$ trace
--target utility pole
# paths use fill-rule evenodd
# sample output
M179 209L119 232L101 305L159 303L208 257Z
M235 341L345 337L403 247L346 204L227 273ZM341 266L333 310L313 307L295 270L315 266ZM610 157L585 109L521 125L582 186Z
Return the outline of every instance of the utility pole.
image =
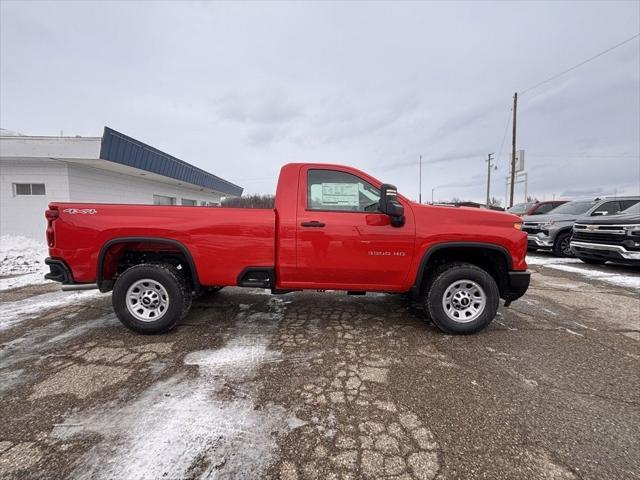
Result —
M434 193L435 187L433 188L432 189L431 203L433 206L434 202Z
M491 169L492 165L491 164L492 158L494 154L493 153L489 153L486 161L488 166L487 183L486 205L487 207L489 206L490 198L490 185Z
M513 99L513 119L512 142L512 148L511 171L511 179L510 194L509 207L513 206L514 195L515 179L516 145L516 129L517 107L517 101L518 95L515 91Z
M419 204L422 204L422 155L420 155L419 158Z

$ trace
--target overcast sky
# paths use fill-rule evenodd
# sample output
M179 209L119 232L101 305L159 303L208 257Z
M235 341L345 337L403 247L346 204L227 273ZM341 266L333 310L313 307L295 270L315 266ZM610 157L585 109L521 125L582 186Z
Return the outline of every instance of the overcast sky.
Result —
M436 201L455 197L483 201L486 189L486 153L501 153L492 180L492 195L503 198L511 140L510 126L501 150L513 95L640 32L640 2L554 2L346 3L70 2L1 1L0 127L29 134L99 136L106 125L243 186L246 193L273 193L279 168L287 162L319 162L347 164L363 169L383 181L395 183L408 198L418 198L418 155L423 154L423 200L430 200L433 187ZM551 82L522 95L518 109L518 148L525 150L530 192L540 198L640 192L640 42L638 38Z

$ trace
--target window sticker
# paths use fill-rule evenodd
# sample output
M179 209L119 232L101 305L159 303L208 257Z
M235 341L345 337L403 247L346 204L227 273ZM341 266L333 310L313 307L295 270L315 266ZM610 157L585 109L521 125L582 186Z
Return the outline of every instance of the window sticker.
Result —
M331 207L332 206L340 206L359 207L359 191L358 184L354 183L323 183L314 185L313 185L311 190L312 199L316 201L319 197L319 203L323 206Z

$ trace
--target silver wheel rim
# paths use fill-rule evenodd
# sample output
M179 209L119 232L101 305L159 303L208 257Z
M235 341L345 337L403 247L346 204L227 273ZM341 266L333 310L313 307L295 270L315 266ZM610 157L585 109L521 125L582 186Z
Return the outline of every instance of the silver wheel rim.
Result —
M474 321L481 315L485 308L487 302L486 295L482 287L477 283L471 280L465 279L454 281L445 291L442 300L443 308L449 319L459 323L468 323Z
M159 320L166 314L169 304L169 297L167 292L163 285L156 281L151 279L143 279L135 282L131 285L127 291L126 298L126 305L130 314L140 321L145 322L151 322Z
M571 237L567 236L562 240L561 245L561 249L562 253L566 256L571 256L572 252L571 253L570 242L570 238Z

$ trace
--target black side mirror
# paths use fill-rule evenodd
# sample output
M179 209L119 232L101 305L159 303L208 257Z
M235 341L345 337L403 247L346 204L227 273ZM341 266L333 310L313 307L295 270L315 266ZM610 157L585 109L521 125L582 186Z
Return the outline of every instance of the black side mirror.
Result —
M388 184L382 184L380 188L381 192L379 204L379 209L381 212L390 216L392 226L397 227L404 225L405 221L403 205L398 202L397 197L397 189L395 186Z

